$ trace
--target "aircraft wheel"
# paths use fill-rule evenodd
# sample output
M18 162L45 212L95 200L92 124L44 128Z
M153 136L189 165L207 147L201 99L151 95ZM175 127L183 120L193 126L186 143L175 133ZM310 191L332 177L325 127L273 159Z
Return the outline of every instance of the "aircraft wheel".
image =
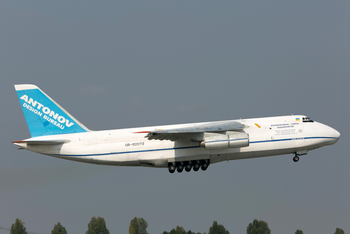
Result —
M174 164L172 164L168 166L169 171L170 173L174 173L176 168Z
M187 164L185 167L185 171L188 172L190 172L192 168L192 165L191 164Z
M201 168L204 172L208 167L209 166L208 163L204 162L201 166Z
M177 170L180 174L183 170L184 168L184 166L180 164L180 165L177 166Z
M298 162L299 161L299 157L298 156L294 156L293 159L294 162Z
M196 171L198 171L200 167L199 163L196 162L193 166L193 170Z

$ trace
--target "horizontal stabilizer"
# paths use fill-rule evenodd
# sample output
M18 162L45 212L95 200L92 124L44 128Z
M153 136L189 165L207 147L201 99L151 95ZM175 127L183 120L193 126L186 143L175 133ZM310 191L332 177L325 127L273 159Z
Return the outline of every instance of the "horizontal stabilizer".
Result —
M29 140L17 141L11 142L21 147L20 145L24 143L26 143L28 145L51 145L62 144L70 142L70 140L62 139L58 140Z

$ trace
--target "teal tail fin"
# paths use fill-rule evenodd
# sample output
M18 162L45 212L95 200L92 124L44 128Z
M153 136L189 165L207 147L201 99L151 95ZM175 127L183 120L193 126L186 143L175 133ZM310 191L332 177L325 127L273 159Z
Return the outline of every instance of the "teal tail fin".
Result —
M85 132L90 131L82 124L57 103L36 86L29 84L22 84L20 85L14 85L27 123L31 136L34 137L49 135L65 134Z

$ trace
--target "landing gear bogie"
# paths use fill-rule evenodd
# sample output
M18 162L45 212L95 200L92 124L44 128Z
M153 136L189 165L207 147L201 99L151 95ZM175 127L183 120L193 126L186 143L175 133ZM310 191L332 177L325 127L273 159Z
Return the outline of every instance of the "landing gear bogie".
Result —
M168 169L170 173L174 173L176 169L180 174L184 168L186 172L190 172L193 167L193 171L197 171L200 169L202 169L204 171L208 168L210 164L210 160L208 159L206 159L204 160L187 161L183 162L169 163L168 165Z

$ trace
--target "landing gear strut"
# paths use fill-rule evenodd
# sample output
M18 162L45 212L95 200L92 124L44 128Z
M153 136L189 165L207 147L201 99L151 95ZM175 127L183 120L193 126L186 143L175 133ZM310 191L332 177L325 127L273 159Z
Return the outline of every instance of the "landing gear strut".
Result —
M302 150L304 151L298 151L294 153L296 155L293 157L293 161L295 162L298 162L299 160L299 156L306 155L307 154L307 150Z

